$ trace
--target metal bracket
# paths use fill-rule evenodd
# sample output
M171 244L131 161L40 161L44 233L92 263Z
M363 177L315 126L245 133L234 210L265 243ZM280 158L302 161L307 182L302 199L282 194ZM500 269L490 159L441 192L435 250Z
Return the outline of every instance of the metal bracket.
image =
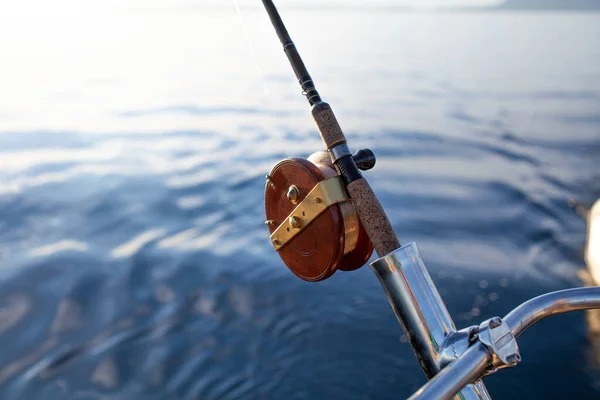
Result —
M449 333L442 345L437 362L440 368L440 370L444 368L453 361L461 357L464 353L478 338L477 336L479 328L478 326L471 326L460 330Z
M276 251L280 249L305 228L317 217L332 205L350 199L345 189L342 178L339 176L320 181L285 219L270 236L272 243Z
M492 355L492 362L494 369L487 371L488 375L493 373L500 369L511 367L517 365L521 360L521 358L517 342L509 326L499 317L495 317L481 323L479 327L478 338L488 349Z
M492 356L492 368L484 374L489 375L496 372L497 370L514 366L519 363L521 359L516 339L508 325L499 316L485 321L478 326L472 326L449 334L445 340L440 351L438 361L441 370L452 362L458 359L473 345L479 341L486 347Z

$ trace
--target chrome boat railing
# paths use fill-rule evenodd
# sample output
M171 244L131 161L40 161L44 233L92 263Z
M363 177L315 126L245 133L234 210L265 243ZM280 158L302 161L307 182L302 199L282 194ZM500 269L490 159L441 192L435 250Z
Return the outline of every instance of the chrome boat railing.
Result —
M418 247L415 243L410 243L392 253L373 262L371 266L383 287L387 297L412 346L424 372L430 379L442 370L445 357L443 350L448 339L458 334L455 325L430 276L422 260ZM474 385L469 385L460 393L464 399L490 399L487 391L481 382L475 382Z
M516 338L532 325L547 317L573 311L600 308L600 287L590 287L570 289L549 293L524 302L503 318L492 318L479 325L457 330L426 268L416 244L411 243L373 262L371 266L379 280L396 315L404 329L425 373L431 380L412 396L410 400L437 399L450 399L456 395L464 399L490 399L489 395L480 379L498 370L517 365L520 359Z

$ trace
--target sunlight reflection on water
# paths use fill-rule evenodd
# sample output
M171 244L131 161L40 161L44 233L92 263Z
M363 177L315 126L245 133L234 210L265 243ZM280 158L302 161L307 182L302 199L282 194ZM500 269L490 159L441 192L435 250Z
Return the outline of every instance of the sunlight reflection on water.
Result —
M33 399L76 398L326 398L387 398L407 396L425 381L409 347L368 267L313 286L295 280L272 251L263 222L264 175L277 160L290 156L306 156L322 147L294 77L264 12L241 1L245 25L262 73L258 72L235 7L158 8L133 2L127 11L114 1L85 9L70 1L69 13L53 13L54 6L40 4L26 24L4 12L0 18L0 50L9 55L0 66L0 337L9 345L0 356L0 397ZM521 301L545 291L579 285L586 224L569 204L588 204L600 194L598 183L600 76L600 16L580 14L417 14L371 11L316 11L282 7L285 20L320 90L334 108L354 148L370 146L378 156L377 167L368 175L403 242L417 240L458 326L504 313ZM508 397L518 388L531 397L597 398L598 372L586 362L588 346L582 315L559 320L547 342L524 336L522 345L533 358L516 374L489 381L491 394ZM323 41L322 30L307 28L307 20L316 27L334 26ZM542 364L560 366L542 374L534 368Z

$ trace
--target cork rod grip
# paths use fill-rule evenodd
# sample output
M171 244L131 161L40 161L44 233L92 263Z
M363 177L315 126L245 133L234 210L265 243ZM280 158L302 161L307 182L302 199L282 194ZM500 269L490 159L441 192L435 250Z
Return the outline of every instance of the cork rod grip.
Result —
M353 178L361 178L356 180L352 180L347 186L348 191L361 220L362 224L379 256L382 257L399 248L400 244L386 215L381 205L367 181L361 177L355 165L356 174ZM322 102L313 106L312 113L314 119L319 129L322 138L328 150L340 143L346 142L346 139L340 126L329 104ZM345 176L348 182L348 176Z
M361 221L379 257L382 257L399 248L400 243L385 212L366 179L362 178L347 185L347 189L354 205L358 212Z
M346 139L329 103L321 102L312 107L312 115L317 125L326 148L329 149L339 143L346 142Z

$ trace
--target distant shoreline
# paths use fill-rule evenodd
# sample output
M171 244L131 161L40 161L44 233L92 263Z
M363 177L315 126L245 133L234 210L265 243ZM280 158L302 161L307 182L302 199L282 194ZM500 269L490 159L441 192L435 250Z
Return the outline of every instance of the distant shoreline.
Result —
M504 13L517 13L521 12L526 13L530 13L534 12L541 13L600 13L600 8L579 9L569 8L507 8L502 7L484 8L417 8L399 7L389 6L374 7L354 6L350 5L341 7L336 6L309 5L305 6L290 5L290 6L279 7L283 10L310 10L333 11L338 11L342 10L347 11L384 12L382 11L401 13L416 13L420 14L431 13ZM198 7L188 7L191 9L198 8L213 8L217 9L221 8L225 9L228 7L214 6L202 6ZM250 11L257 10L264 11L261 7L242 7L242 9Z
M523 7L511 6L510 4L492 7L475 7L453 8L448 7L434 8L425 7L419 8L413 7L386 5L380 5L366 6L358 4L338 5L326 5L314 3L305 5L295 4L290 4L279 7L282 10L298 10L332 12L343 11L382 12L416 14L440 14L483 13L495 14L508 13L514 14L521 13L527 13L552 14L556 13L571 14L595 14L600 13L600 6L580 7L576 8L572 7L550 7L546 8L540 7ZM164 11L205 10L209 9L216 10L231 10L232 6L221 4L205 4L203 5L137 6L120 8L121 11ZM251 12L255 11L264 12L262 5L241 5L241 10Z
M561 12L565 13L600 12L600 8L596 7L592 8L531 8L509 7L481 7L459 8L424 8L385 6L376 7L354 6L350 5L341 7L339 6L328 6L316 5L300 6L293 5L280 8L284 9L303 9L326 10L341 10L388 11L414 13L452 13L473 12L486 13L509 12ZM257 9L262 10L259 6Z
M298 4L289 4L280 6L281 9L296 10L300 9L305 10L316 10L331 11L344 10L377 11L404 12L411 13L450 13L473 12L487 13L508 12L572 12L576 13L587 12L600 12L600 1L598 6L576 7L539 7L511 6L510 4L490 7L465 7L461 8L443 7L414 7L387 5L379 5L367 6L356 4L339 5L307 4L302 5ZM224 9L230 9L230 5L216 4L208 4L204 5L174 6L172 8L185 9L201 9L205 8ZM262 6L258 5L240 5L243 10L263 10Z

